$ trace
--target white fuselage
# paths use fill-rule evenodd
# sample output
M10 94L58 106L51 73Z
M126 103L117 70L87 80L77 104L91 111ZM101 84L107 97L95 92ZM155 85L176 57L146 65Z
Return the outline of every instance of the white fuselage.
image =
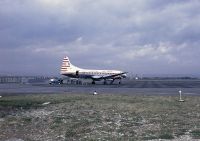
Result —
M77 68L72 68L67 71L66 70L62 70L61 73L63 75L67 76L71 77L70 76L75 78L79 77L80 78L92 78L97 79L103 77L101 76L115 75L120 73L124 73L122 71L114 70L101 70L85 69L79 68L75 67Z

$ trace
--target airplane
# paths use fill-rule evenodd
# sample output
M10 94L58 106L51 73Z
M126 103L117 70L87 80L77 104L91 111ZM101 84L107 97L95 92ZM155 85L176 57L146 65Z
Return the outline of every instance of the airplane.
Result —
M71 64L69 59L66 55L63 60L60 72L61 75L67 76L73 78L79 78L88 79L92 79L92 84L95 84L96 81L99 81L104 80L104 84L107 84L107 80L111 81L110 84L114 84L113 83L116 79L120 80L119 83L120 84L121 84L121 80L122 78L126 78L127 74L127 72L125 72L117 70L99 70L83 69L75 66Z

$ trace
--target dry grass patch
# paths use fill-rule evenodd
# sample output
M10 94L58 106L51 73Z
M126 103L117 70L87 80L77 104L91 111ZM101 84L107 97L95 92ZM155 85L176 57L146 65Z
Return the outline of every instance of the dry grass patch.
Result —
M178 98L174 96L153 96L109 95L65 95L58 94L60 95L37 95L15 96L5 97L0 100L0 112L5 114L1 114L0 127L0 131L1 133L0 138L4 139L13 138L20 138L26 140L104 140L142 140L165 139L176 139L190 136L188 137L195 139L200 139L200 108L199 103L200 97L185 97L185 102L181 103L176 101ZM47 105L41 105L45 102L51 102Z

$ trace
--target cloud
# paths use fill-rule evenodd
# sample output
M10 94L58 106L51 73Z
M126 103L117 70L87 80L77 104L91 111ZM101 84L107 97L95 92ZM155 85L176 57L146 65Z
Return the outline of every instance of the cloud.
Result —
M104 0L95 1L91 0L59 0L55 1L47 0L37 0L33 1L21 0L2 0L0 3L0 58L1 62L0 67L4 71L10 71L16 63L15 69L12 72L18 71L23 72L22 68L26 68L30 65L26 60L31 60L33 68L26 71L31 73L35 72L44 74L50 69L52 74L57 74L59 70L60 60L62 60L63 56L67 55L71 58L73 62L81 67L117 69L122 69L136 73L170 73L183 73L197 73L200 68L198 61L200 51L199 47L200 25L200 18L199 13L200 2L197 0L185 0L181 1L177 0L166 1L152 0L129 0L125 1L121 0L116 1L112 0L108 1ZM8 56L14 57L14 60ZM51 64L46 66L42 64ZM38 61L40 58L43 62Z
M126 57L127 57L127 58L132 60L140 58L145 58L143 59L147 58L155 60L163 58L163 57L169 59L168 61L171 62L172 60L172 55L169 54L171 53L173 48L170 44L166 43L159 43L159 45L147 44L149 45L141 46L136 47L138 48L131 49L127 52L124 52L126 53L122 55ZM174 58L173 60L175 61L176 59Z

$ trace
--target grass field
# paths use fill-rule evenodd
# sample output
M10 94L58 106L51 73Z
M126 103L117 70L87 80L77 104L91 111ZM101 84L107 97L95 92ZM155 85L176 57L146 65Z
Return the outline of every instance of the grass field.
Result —
M87 95L89 94L81 95L42 94L40 95L5 96L0 99L0 140L15 139L19 139L27 141L36 141L34 140L42 141L47 140L52 141L61 140L59 141L70 140L156 140L160 139L175 140L196 140L200 139L200 97L194 96L184 96L185 102L178 102L178 97L174 96L162 96L128 95L113 95L109 94L99 95ZM50 104L42 104L46 102L50 102Z

